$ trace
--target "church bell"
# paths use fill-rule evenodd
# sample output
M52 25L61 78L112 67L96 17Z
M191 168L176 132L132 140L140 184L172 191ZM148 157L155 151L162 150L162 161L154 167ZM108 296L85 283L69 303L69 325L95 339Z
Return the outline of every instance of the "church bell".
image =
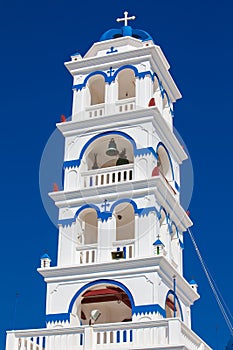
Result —
M106 154L109 156L115 156L119 153L116 146L115 140L112 138L109 143L108 150L107 148Z

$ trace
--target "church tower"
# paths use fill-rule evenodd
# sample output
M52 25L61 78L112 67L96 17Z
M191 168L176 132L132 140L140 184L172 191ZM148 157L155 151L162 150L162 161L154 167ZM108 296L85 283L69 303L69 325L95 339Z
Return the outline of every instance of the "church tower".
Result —
M73 103L71 120L56 124L65 139L63 174L63 189L48 194L59 209L58 227L59 235L57 265L50 267L50 257L46 254L41 258L41 266L38 270L47 284L46 311L46 329L8 332L6 350L76 350L115 349L211 349L191 329L191 306L199 298L196 282L188 283L183 276L183 233L193 224L180 203L180 166L188 157L173 131L173 105L181 95L169 72L169 64L160 48L148 33L131 27L129 21L135 19L125 12L124 17L116 20L123 23L123 27L106 31L82 58L77 52L64 64L73 77Z

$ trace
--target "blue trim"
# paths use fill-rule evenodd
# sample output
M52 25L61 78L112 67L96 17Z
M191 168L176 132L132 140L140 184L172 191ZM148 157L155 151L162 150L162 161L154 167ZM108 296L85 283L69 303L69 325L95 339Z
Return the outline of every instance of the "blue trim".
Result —
M166 296L165 301L165 308L166 306L166 301L169 295L171 294L173 295L175 299L178 304L181 317L182 322L183 320L183 314L180 302L176 294L174 294L174 291L170 290L169 290ZM166 314L165 312L165 316L166 318Z
M158 153L158 149L159 147L163 147L167 154L170 164L172 175L172 180L174 180L174 173L172 161L169 153L168 150L165 145L161 142L160 141L157 145L156 150L157 155Z
M178 182L174 181L175 188L179 193L180 191L180 186L176 183Z
M134 213L139 215L140 216L148 216L150 212L156 212L156 213L158 217L158 212L156 208L154 206L152 207L138 208L136 202L131 199L125 198L123 199L121 199L113 203L111 207L110 206L110 211L112 214L116 206L122 203L128 203L132 205L134 209Z
M92 204L85 204L76 211L74 218L76 221L76 219L83 210L88 209L94 209L97 213L97 218L99 217L100 211L98 207L96 205Z
M80 166L81 162L82 159L85 153L85 152L91 143L92 143L99 138L110 135L119 135L126 138L126 139L130 141L133 147L135 153L136 148L136 144L132 137L125 133L120 131L106 131L108 132L104 132L97 135L88 140L81 150L79 159L75 160L72 160L64 162L63 166L65 167Z
M89 208L95 210L97 214L97 218L102 220L100 221L104 222L109 220L108 219L112 217L113 213L114 210L116 206L122 203L128 203L132 205L134 210L134 213L138 215L141 217L148 216L150 212L155 212L158 218L161 216L157 209L153 206L152 207L138 208L137 205L132 199L125 198L117 201L112 204L109 211L103 211L101 212L99 208L96 205L92 204L86 204L79 208L76 212L74 216L74 218L64 219L58 220L58 224L62 225L63 226L68 226L72 225L73 222L75 222L80 213L84 210Z
M153 313L157 313L157 312L161 314L164 318L166 317L166 313L165 309L164 309L158 304L151 304L147 305L143 305L135 306L134 313L136 315L146 314Z
M138 156L142 156L146 155L153 154L153 155L157 161L158 157L158 155L157 154L153 148L154 147L148 147L146 148L136 149L134 153L135 157Z
M67 226L71 226L74 221L75 223L76 218L74 217L75 218L64 219L58 220L58 225Z
M62 313L58 314L47 314L46 317L46 322L61 322L66 321L70 322L70 313Z
M82 88L86 87L88 81L92 76L97 75L102 75L104 78L106 83L110 84L115 81L117 76L119 72L125 69L130 69L134 71L135 77L137 77L140 79L142 79L146 77L144 76L150 75L150 76L153 81L154 75L156 73L153 73L150 71L139 72L137 68L135 66L131 65L123 65L115 71L113 75L112 74L108 75L107 74L106 72L98 70L93 72L86 76L86 77L83 82L84 83L73 85L73 87L71 88L78 90L82 90Z
M101 280L96 280L91 282L87 284L82 287L76 292L71 300L68 310L68 314L70 314L72 311L73 306L78 297L80 296L82 292L89 288L98 284L104 284L102 283L112 284L117 286L124 290L128 297L130 301L132 308L132 313L135 308L135 305L133 297L131 293L127 287L125 285L120 282L114 280L108 279L99 279Z

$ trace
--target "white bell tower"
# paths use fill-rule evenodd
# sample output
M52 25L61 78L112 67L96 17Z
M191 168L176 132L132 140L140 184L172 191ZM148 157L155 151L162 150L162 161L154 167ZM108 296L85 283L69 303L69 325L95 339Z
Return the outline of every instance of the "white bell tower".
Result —
M8 343L17 347L11 349L9 344L6 350L21 349L55 350L94 349L210 349L191 329L191 315L190 308L199 297L196 286L190 285L183 276L183 233L193 224L180 203L180 165L188 157L173 132L173 105L181 96L169 72L169 65L161 49L147 32L130 27L127 21L136 19L125 11L124 18L118 18L116 22L124 22L123 27L106 31L82 58L77 52L65 66L73 77L73 103L71 120L56 124L65 139L64 164L64 189L49 194L59 209L59 237L57 266L50 266L50 258L46 256L38 270L47 284L46 314L47 328L43 330L8 332Z

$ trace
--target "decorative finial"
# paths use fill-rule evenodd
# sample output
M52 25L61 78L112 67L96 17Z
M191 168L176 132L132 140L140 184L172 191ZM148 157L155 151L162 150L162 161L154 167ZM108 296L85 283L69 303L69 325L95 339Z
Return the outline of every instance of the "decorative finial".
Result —
M117 22L121 22L124 21L124 26L128 26L128 21L130 20L134 20L137 18L134 16L128 17L128 13L126 10L124 13L124 18L117 18L116 20Z

